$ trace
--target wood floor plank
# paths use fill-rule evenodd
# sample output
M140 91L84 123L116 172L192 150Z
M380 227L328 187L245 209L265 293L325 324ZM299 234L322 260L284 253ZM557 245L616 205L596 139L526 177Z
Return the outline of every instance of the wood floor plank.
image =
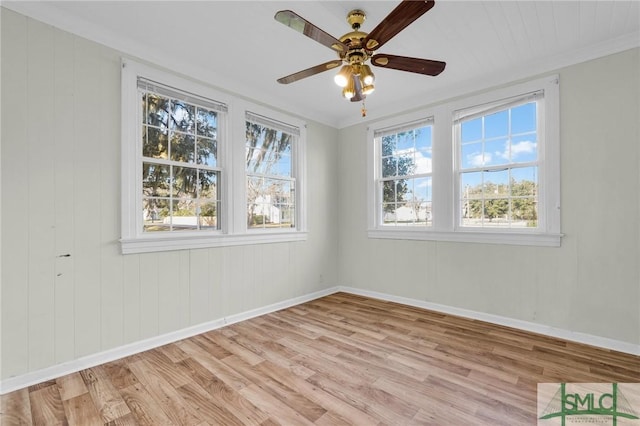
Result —
M287 386L279 380L273 378L266 374L258 366L252 366L237 356L230 356L223 361L236 370L241 372L253 383L259 383L261 390L271 398L279 400L281 405L287 405L312 422L324 414L327 411L322 407L316 404L305 395L297 392Z
M0 425L15 426L29 425L33 424L29 392L28 388L15 391L1 397L0 416Z
M30 387L29 397L33 424L37 426L41 425L45 426L52 425L64 425L68 424L57 385L55 383L45 387ZM32 388L36 390L31 391Z
M110 381L102 365L84 370L80 373L98 410L105 423L117 419L127 414L131 411L120 394Z
M162 425L171 425L175 424L171 420L159 406L155 399L149 393L142 383L137 383L120 390L121 395L134 416L136 421L141 425L149 426Z
M222 328L3 395L0 422L4 425L76 424L89 425L265 425L410 425L483 426L536 424L537 384L545 382L640 382L640 357L446 314L345 293L338 293Z
M89 391L80 373L73 373L68 375L61 377L56 380L59 390L62 401L65 401L89 392Z
M102 418L88 391L86 393L67 399L63 400L64 411L69 425L88 426L101 426L105 423Z
M190 374L196 384L211 396L215 401L220 403L244 424L260 424L269 418L268 414L263 412L244 398L235 390L218 378L214 374L192 358L187 358L180 363Z
M227 408L223 406L208 393L195 383L188 384L177 389L177 391L193 411L197 411L199 414L208 419L210 423L230 426L237 425L242 425L242 422L235 416ZM177 424L185 424L187 423L181 422Z
M161 409L170 418L172 423L177 424L196 424L202 421L193 410L189 409L181 395L168 381L163 378L164 374L160 371L155 369L145 358L128 364L131 370L145 387L148 392L156 402L156 409Z
M283 403L268 392L261 389L258 385L252 384L239 392L254 405L258 407L263 411L269 413L273 413L271 419L275 417L280 424L289 425L312 425L314 424L302 415L302 414Z

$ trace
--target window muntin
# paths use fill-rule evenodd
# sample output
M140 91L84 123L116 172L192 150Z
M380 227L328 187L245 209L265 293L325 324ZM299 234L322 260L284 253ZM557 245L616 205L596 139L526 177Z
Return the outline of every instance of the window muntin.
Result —
M142 233L190 231L214 231L220 229L220 199L218 190L222 171L217 165L218 129L219 114L225 111L225 107L212 101L194 99L186 93L143 79L138 79L138 96L141 100L142 122L141 142L142 156Z
M383 226L432 226L432 126L428 120L421 121L375 132L373 139L379 154L378 201L379 223Z
M485 111L476 107L458 111L457 116L465 117L455 122L455 131L457 154L460 212L457 224L463 228L480 228L538 230L539 160L539 111L542 100L542 91L491 105L485 105Z
M246 205L248 229L296 228L296 180L293 164L294 152L300 129L251 113L247 113L245 122L246 130L245 146L246 162L246 187L247 199Z

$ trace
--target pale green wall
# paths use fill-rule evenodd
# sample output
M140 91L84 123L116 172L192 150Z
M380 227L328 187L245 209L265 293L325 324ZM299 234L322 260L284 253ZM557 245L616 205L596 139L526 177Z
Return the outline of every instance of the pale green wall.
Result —
M562 231L566 234L559 249L498 245L368 239L366 233L366 143L366 124L349 127L340 131L340 236L339 277L342 285L482 312L636 344L640 343L639 212L640 176L639 172L640 72L639 48L558 70L560 76Z
M122 256L120 252L120 53L2 8L2 307L1 378L19 375L201 323L258 308L337 285L337 215L334 190L337 186L337 130L311 121L308 126L308 241L301 242L180 251ZM56 257L68 253L72 257Z

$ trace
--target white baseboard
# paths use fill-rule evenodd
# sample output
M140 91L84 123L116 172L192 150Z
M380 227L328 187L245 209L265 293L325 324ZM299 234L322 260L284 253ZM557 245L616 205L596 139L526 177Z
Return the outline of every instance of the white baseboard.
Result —
M329 295L338 291L338 286L279 302L263 307L225 317L157 336L132 343L42 369L6 379L0 382L0 395L79 371L119 359L216 329L235 323L297 305Z
M438 312L496 324L575 342L640 356L640 345L593 335L549 326L541 324L475 311L438 304L425 301L350 287L341 286L337 289L344 292L402 304L426 309Z
M232 324L307 302L338 292L349 293L426 309L434 311L506 326L549 336L640 356L640 346L630 343L520 320L459 308L398 296L345 286L337 286L241 313L221 318L173 332L150 338L39 370L6 379L0 382L0 395L39 383L119 359Z

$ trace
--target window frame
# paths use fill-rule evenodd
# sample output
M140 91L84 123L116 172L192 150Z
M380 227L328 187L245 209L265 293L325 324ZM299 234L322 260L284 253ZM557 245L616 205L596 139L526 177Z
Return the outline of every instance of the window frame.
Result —
M368 237L373 238L485 243L559 247L561 243L560 220L560 155L559 78L557 74L477 94L374 123L367 128L367 167ZM542 125L539 136L539 204L538 208L539 226L531 230L512 228L507 229L464 227L459 225L460 197L457 150L455 135L455 112L538 91L544 91L544 102L539 121ZM376 197L377 163L380 159L375 147L374 134L379 130L431 116L433 117L433 137L432 146L433 170L432 227L397 227L381 224Z
M125 254L279 242L302 241L307 239L306 224L306 123L302 120L246 101L197 82L128 59L122 58L121 89L121 252ZM227 106L227 112L218 116L218 162L221 183L218 188L220 204L218 220L221 220L220 229L171 232L144 232L142 228L142 125L140 102L138 98L138 78L154 81L177 90L213 100ZM246 229L246 198L244 158L245 134L244 120L246 111L254 111L268 117L288 123L300 129L295 158L291 157L297 174L296 193L296 228L279 228L265 233Z

